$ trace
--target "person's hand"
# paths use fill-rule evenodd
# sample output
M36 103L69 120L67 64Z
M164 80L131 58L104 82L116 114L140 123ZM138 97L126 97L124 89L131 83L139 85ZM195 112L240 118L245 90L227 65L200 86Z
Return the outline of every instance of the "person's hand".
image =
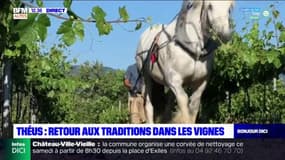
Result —
M125 79L124 82L125 87L129 88L127 89L130 90L131 90L132 86L132 85L128 79Z

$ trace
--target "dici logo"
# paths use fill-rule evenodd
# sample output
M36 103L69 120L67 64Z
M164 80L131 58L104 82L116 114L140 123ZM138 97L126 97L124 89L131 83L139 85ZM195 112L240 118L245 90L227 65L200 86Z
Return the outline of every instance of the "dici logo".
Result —
M6 152L6 157L10 160L30 160L31 156L30 149L31 147L30 143L31 145L30 139L10 139L6 140L6 146L5 144Z

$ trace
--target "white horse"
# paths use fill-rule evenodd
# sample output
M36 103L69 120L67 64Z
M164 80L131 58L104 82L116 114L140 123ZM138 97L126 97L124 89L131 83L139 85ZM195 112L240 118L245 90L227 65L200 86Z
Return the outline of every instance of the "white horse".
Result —
M162 85L169 87L174 94L176 98L178 106L178 110L176 116L173 120L174 123L195 123L199 108L202 94L205 89L212 67L214 55L212 53L217 47L211 37L215 36L223 42L230 40L232 34L232 30L230 24L230 13L233 6L233 1L226 1L200 0L194 1L184 0L178 16L174 21L167 25L159 25L148 28L141 36L136 53L136 59L139 71L142 71L145 81L145 89L146 103L145 108L148 123L154 123L154 110L152 102L154 96L158 94L163 94L164 89L157 93L153 93L155 87ZM184 84L190 86L192 91L190 102L188 96L183 88ZM165 101L161 99L159 101Z

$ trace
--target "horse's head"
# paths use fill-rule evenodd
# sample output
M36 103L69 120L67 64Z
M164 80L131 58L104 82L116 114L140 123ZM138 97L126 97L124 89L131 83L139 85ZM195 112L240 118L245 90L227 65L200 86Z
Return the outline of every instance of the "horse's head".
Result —
M209 28L210 25L210 32L217 35L223 42L230 40L232 34L231 19L230 20L231 12L235 1L231 0L224 1L218 0L206 0L202 2L199 3L204 3L202 9L203 14L206 21L207 22L205 27Z

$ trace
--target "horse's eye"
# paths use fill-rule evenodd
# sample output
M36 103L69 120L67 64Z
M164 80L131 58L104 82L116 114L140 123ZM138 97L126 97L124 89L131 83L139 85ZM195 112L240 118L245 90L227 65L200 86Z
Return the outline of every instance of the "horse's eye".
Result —
M192 9L192 3L189 3L187 6L188 11L191 7Z
M210 4L208 8L210 10L214 9L213 8L211 4Z

